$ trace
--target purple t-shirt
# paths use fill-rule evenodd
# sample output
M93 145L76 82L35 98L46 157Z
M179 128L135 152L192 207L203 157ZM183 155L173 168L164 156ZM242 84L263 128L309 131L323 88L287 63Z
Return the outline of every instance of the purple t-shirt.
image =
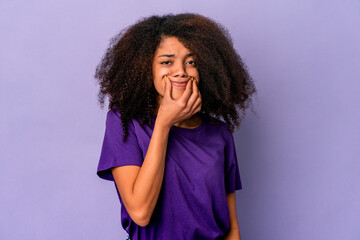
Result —
M226 194L242 188L233 136L222 120L219 126L203 118L200 126L190 129L172 126L169 133L168 144L165 166L164 178L158 200L150 221L148 225L144 227L138 226L130 217L115 186L121 205L121 224L132 239L160 240L177 239L181 240L202 239L221 239L226 235L230 225L228 204ZM128 135L124 144L122 141L123 131L119 112L110 110L107 114L105 135L97 171L98 176L104 179L114 181L111 171L112 167L131 165L141 166L148 148L155 123L141 127L139 122L134 118L128 125Z

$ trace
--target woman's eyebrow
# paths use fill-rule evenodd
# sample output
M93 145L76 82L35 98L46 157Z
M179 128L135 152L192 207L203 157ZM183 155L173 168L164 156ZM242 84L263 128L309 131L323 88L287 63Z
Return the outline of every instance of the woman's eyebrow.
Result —
M161 57L175 57L175 55L173 54L166 54L158 56L158 58Z
M161 57L175 57L175 54L165 54L158 56L158 58ZM187 57L195 55L192 53L188 53L186 56Z

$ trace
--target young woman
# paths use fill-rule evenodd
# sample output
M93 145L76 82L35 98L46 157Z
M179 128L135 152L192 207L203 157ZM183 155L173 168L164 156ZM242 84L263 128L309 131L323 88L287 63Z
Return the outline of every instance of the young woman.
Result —
M109 96L109 109L106 120L106 128L97 173L100 178L114 181L121 205L121 223L131 239L240 239L236 210L235 191L242 188L238 166L236 152L232 133L250 105L251 96L257 91L241 59L234 49L229 35L222 26L203 16L196 14L177 14L145 18L126 29L112 39L110 46L98 67L95 76L100 84L99 101L103 108L105 98ZM240 117L237 108L241 109Z

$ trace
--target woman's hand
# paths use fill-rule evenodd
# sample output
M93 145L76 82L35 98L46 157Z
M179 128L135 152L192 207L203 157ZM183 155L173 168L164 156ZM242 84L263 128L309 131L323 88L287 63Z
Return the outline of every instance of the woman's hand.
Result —
M227 234L224 239L225 240L241 240L239 229L234 229L236 230L231 229Z
M176 100L171 97L171 93L172 85L169 79L165 82L165 91L164 96L158 110L157 121L159 121L166 126L171 127L175 124L190 117L196 113L201 110L201 96L200 92L197 87L196 81L189 80L186 85L185 89L180 98L176 99Z

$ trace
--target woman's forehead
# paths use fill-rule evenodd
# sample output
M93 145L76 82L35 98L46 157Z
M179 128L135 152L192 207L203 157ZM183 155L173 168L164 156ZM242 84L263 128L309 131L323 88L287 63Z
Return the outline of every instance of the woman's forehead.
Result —
M185 55L189 55L191 54L189 49L188 49L175 37L165 37L160 43L158 49L157 47L156 55L166 54L167 55L176 55L180 54Z

